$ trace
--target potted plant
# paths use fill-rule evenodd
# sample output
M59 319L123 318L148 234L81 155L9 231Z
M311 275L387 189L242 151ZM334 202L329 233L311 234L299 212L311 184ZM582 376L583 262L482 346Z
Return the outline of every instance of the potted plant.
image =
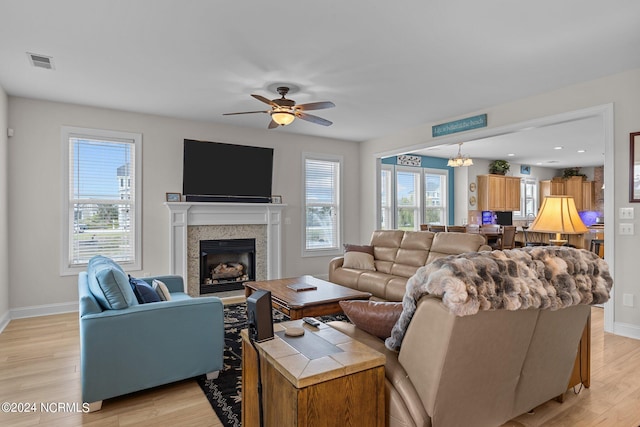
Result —
M510 168L510 164L505 160L493 160L489 165L489 171L491 174L495 174L504 175L508 172Z
M586 178L586 174L580 173L580 167L573 167L571 168L565 168L563 171L563 176L561 176L565 179L568 179L575 176Z

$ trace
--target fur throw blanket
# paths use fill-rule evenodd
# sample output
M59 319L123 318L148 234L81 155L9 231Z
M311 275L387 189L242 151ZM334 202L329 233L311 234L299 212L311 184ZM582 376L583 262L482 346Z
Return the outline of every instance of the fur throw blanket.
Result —
M424 294L432 294L442 298L442 302L454 315L461 316L473 315L480 310L516 310L534 308L555 310L578 304L599 304L608 301L613 282L606 262L593 253L583 249L553 246L538 246L512 250L475 252L441 258L421 268L408 280L403 302L403 311L385 344L391 350L399 349L406 330L416 309L417 302Z

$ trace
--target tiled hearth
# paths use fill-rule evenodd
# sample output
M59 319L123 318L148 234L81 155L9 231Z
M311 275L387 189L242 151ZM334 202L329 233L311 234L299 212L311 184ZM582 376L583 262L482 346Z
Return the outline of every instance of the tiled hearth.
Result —
M177 202L165 204L170 212L170 274L176 274L185 277L185 290L189 295L196 296L200 295L199 270L199 240L256 238L256 280L281 278L281 224L283 205L278 204Z

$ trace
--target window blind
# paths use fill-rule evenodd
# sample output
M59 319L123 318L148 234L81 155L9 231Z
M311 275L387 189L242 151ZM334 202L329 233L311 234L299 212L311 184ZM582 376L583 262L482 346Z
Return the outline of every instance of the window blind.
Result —
M305 211L306 215L305 232L305 249L309 250L318 249L337 249L339 245L338 226L338 217L339 209L338 198L340 162L336 161L312 159L305 159Z
M112 140L98 139L76 135L70 135L69 140L69 243L69 266L86 264L92 256L100 254L121 262L133 262L135 258L135 181L135 153L133 140Z

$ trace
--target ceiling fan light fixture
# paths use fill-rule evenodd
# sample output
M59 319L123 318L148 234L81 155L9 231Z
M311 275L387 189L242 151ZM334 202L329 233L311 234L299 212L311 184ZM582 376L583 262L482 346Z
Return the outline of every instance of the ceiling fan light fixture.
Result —
M452 167L467 167L473 165L473 160L467 155L461 155L461 147L462 143L460 143L458 153L455 157L449 159L447 165L447 166Z
M306 121L324 126L329 126L333 124L332 122L323 118L308 113L305 111L323 109L335 107L334 103L329 101L317 102L313 102L299 105L293 100L285 98L285 95L289 92L290 88L285 86L278 86L277 90L281 98L271 100L259 94L251 94L252 97L263 103L268 104L271 108L270 110L238 112L232 113L223 113L223 115L237 115L261 113L268 113L271 119L267 127L269 129L274 129L291 124L297 118Z
M295 116L289 109L285 108L278 108L270 113L273 121L279 125L284 126L291 124L295 120Z

